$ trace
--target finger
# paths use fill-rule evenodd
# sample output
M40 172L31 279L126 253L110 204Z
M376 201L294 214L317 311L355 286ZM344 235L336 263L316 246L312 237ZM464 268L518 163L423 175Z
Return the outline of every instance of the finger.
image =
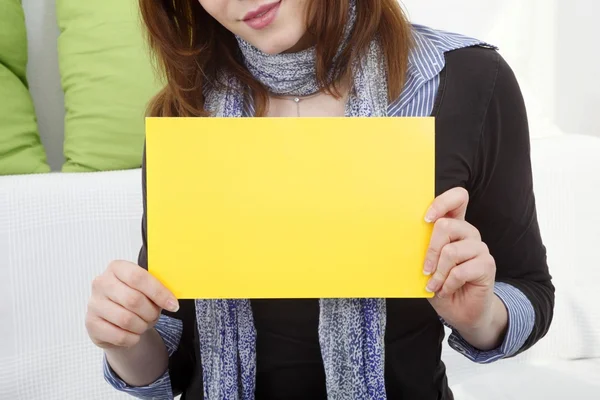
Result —
M474 226L463 220L448 218L441 218L436 221L434 227L431 237L429 246L426 254L424 266L424 274L429 275L434 274L443 247L450 243L462 240L469 239L481 240L480 232Z
M118 262L111 264L112 270L117 278L128 286L142 293L158 306L172 312L176 312L180 307L175 297L154 277L144 269L134 264L125 262Z
M450 272L442 287L438 292L438 296L442 298L451 296L468 283L470 284L485 283L489 279L493 279L494 273L490 271L490 262L485 260L486 256L480 256L456 266Z
M480 254L484 254L487 248L483 242L475 240L469 239L447 244L442 248L436 270L432 277L427 284L427 291L434 293L436 293L440 290L452 268L476 257Z
M122 329L99 317L92 317L88 316L86 319L86 327L94 343L101 347L113 346L122 347L131 347L135 345L139 342L140 336L138 335Z
M137 315L146 322L150 323L156 320L159 316L160 312L160 308L146 297L144 294L128 286L119 280L115 278L110 291L107 291L106 296L113 302L118 304Z
M432 203L426 214L425 219L426 222L430 223L434 222L440 218L445 217L460 219L464 219L465 217L467 207L469 200L469 195L466 189L460 187L456 187L445 192L436 198Z
M142 335L148 328L148 323L134 313L111 301L107 300L99 302L91 299L87 307L91 313L122 329L135 334Z

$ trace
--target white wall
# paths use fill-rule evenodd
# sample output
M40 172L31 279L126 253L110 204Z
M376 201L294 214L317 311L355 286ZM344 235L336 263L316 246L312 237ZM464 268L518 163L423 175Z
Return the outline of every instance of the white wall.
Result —
M600 0L560 0L557 12L559 16L557 26L557 42L556 63L558 95L556 99L558 124L565 129L571 126L577 131L586 132L593 132L600 137L600 53L598 49L600 42L599 24L600 8Z
M600 120L593 117L600 107L600 79L596 76L600 63L600 53L594 50L599 40L597 17L600 13L600 2L593 0L429 0L401 0L413 22L474 36L499 46L502 54L515 70L525 96L532 124L532 135L541 136L556 133L557 128L567 133L579 133L600 135Z

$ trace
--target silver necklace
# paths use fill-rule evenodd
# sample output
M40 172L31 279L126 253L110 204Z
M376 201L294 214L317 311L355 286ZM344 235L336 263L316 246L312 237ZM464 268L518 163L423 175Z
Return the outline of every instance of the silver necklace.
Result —
M322 92L318 92L311 95L306 96L302 97L296 96L291 97L281 96L282 99L287 100L293 101L296 105L297 117L301 117L300 108L300 103L303 101L314 97L321 93Z

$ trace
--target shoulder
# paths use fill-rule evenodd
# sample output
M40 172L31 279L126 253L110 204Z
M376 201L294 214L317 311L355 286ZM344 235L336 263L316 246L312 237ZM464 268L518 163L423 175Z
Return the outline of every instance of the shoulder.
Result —
M482 117L494 92L500 66L501 56L495 49L474 46L450 51L445 53L445 64L443 69L440 73L441 77L436 109L432 110L434 115L439 114L440 110L449 107L454 110L468 110L476 113Z
M482 40L457 33L439 30L421 25L413 25L412 28L414 46L410 53L408 69L409 73L420 74L426 79L432 79L438 76L446 67L448 63L472 62L474 67L489 68L490 64L497 60L498 56L497 47Z
M409 55L405 87L400 97L391 104L390 115L399 116L409 115L415 108L413 103L427 103L429 108L421 111L422 107L418 108L423 114L436 113L445 98L445 94L449 92L455 96L453 101L458 100L460 104L468 107L474 103L481 107L492 95L497 81L501 78L515 86L516 81L509 66L500 55L495 46L479 39L456 33L438 30L424 26L412 24L413 45Z
M409 71L422 74L422 78L429 79L439 78L443 90L445 86L459 85L461 89L462 95L467 95L464 100L468 101L469 94L480 100L493 95L496 83L516 85L516 80L510 67L498 51L498 47L479 39L456 33L439 30L420 25L413 25L414 47L409 63ZM426 70L431 70L428 76Z
M422 50L424 48L432 47L438 52L443 53L471 46L479 46L494 49L498 49L494 45L483 40L456 32L451 32L417 24L412 24L412 35L414 43L414 47L418 50Z
M496 49L483 46L472 46L453 50L445 52L445 64L443 69L440 73L441 77L437 104L434 114L438 114L443 107L455 110L461 109L476 113L480 120L490 112L490 106L497 102L521 102L521 94L517 80L511 68L507 62Z
M505 71L511 70L507 63L496 49L478 46L469 47L453 50L445 53L445 60L444 79L447 81L458 80L462 83L471 82L471 86L479 86L486 83L495 82L498 78L501 69Z
M463 171L460 181L474 195L484 176L494 169L489 167L499 155L500 151L507 152L511 146L525 148L528 135L526 110L522 95L514 72L496 49L476 46L453 50L445 53L445 65L440 74L440 84L432 114L436 119L436 149L439 149L438 160L441 166L440 173L441 190L445 190L453 183L454 175L457 170Z
M392 115L401 115L408 114L413 102L422 102L424 98L427 104L432 105L437 94L441 75L448 71L447 63L451 62L454 66L464 58L463 54L467 55L472 53L474 48L476 53L486 57L494 52L495 47L478 39L455 33L437 30L420 25L412 24L412 46L409 53L404 90L398 99L392 103ZM429 108L421 113L428 114L433 110ZM458 57L458 61L453 60Z

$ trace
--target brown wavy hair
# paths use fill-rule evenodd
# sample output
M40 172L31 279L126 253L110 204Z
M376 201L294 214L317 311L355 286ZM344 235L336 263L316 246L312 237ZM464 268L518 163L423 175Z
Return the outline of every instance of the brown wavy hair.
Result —
M197 0L139 0L142 18L147 30L149 45L156 59L160 77L166 79L166 85L151 101L148 110L149 116L182 117L192 117L207 116L204 106L205 100L202 89L207 81L217 85L217 71L228 71L236 76L254 96L256 116L265 116L268 94L264 86L252 77L243 64L235 37L207 13ZM397 0L357 0L357 20L348 45L336 60L335 55L343 38L343 30L347 20L349 0L310 0L308 4L307 21L308 32L315 38L317 58L317 79L326 92L339 96L338 83L350 77L352 60L364 54L373 38L379 37L387 63L389 99L395 99L399 96L404 85L410 48L412 44L410 26Z

